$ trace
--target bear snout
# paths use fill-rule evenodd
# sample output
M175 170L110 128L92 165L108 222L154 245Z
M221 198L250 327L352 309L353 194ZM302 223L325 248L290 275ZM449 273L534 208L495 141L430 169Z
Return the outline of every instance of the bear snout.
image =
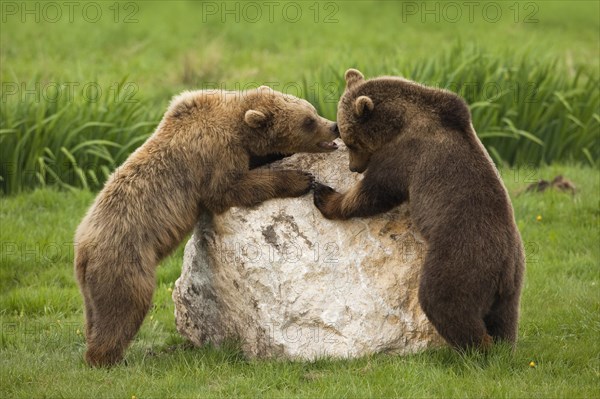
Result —
M336 138L340 137L339 127L338 126L337 122L334 122L332 126L331 125L331 130L334 134Z
M363 173L366 169L366 167L352 166L350 166L349 169L351 172L356 173Z

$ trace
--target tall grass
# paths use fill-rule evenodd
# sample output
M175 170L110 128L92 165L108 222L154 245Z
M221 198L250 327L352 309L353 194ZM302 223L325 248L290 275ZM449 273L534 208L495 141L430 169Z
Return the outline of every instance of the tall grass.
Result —
M65 188L74 188L99 189L115 167L125 160L128 155L147 138L158 122L159 114L136 100L125 100L119 96L117 91L117 95L90 102L57 95L55 101L23 102L10 102L1 108L0 135L0 187L2 192L12 194L31 188L55 185Z
M457 46L436 57L417 61L392 60L352 64L361 69L368 77L380 75L399 75L428 85L450 89L462 95L471 106L475 128L490 153L499 164L538 165L558 161L597 165L600 149L600 97L598 72L581 67L571 69L555 61L535 61L525 54L500 57L465 49ZM135 102L122 101L118 95L104 98L97 102L74 101L64 96L52 102L12 101L2 105L0 112L0 190L6 195L37 187L52 185L68 188L99 189L113 169L126 159L130 152L142 143L158 123L163 110L141 99ZM316 106L320 113L335 120L337 101L344 88L343 74L347 63L335 68L328 67L306 74L303 83L303 95Z
M475 129L496 162L507 165L523 164L532 165L548 164L556 161L581 163L596 166L600 152L600 96L598 71L581 66L571 69L555 60L536 61L525 54L518 55L494 56L457 46L440 56L425 60L410 61L394 60L377 63L369 62L364 67L360 61L354 64L368 77L383 75L398 75L431 86L448 89L462 95L470 105ZM335 118L337 101L345 86L343 79L344 69L327 67L309 76L304 82L304 88L308 98L324 116ZM310 90L313 81L330 82L327 87L337 87L337 94L328 90Z

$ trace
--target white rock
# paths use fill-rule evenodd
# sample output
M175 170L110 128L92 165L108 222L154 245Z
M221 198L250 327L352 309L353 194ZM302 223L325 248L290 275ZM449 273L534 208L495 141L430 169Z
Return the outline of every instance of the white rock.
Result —
M420 309L417 297L419 275L426 248L423 241L413 228L405 204L379 216L341 221L327 221L314 206L312 193L300 198L270 200L255 208L234 208L222 215L200 220L192 237L186 245L182 273L176 284L173 294L178 332L199 346L211 341L216 346L229 339L239 340L246 355L250 357L274 357L296 359L313 359L324 356L337 357L356 357L379 352L412 353L443 342ZM340 144L340 150L330 154L299 154L274 164L270 167L310 170L320 181L344 192L361 177L348 171L347 149Z

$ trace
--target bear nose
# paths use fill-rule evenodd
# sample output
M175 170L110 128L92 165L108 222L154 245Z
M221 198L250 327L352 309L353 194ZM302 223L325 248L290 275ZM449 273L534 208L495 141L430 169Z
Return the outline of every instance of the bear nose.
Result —
M336 137L339 137L340 135L339 128L337 123L333 123L333 126L331 128L332 132L334 133Z

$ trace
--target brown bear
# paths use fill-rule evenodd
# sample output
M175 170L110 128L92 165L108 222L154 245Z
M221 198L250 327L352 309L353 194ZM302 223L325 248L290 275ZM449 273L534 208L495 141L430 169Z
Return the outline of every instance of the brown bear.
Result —
M368 216L387 211L404 201L408 201L413 222L428 244L419 287L419 302L428 318L443 338L457 349L489 348L494 340L516 341L521 287L524 270L524 251L508 194L491 159L474 131L468 106L459 96L448 91L426 87L401 78L387 77L366 80L358 70L350 69L345 73L346 89L338 104L338 124L341 136L349 151L349 170L362 173L366 170L363 180L343 195L324 185L316 184L313 202L327 219L343 219Z
M75 272L85 302L87 353L86 360L91 366L108 366L120 361L126 348L138 330L151 304L155 283L155 269L160 260L170 253L192 229L201 214L220 213L234 206L251 207L271 198L301 196L310 190L313 179L310 174L297 170L250 169L251 164L268 162L271 153L328 152L338 148L332 141L338 136L337 125L319 116L309 102L263 87L245 92L206 91L186 92L174 98L155 132L111 175L76 231Z

